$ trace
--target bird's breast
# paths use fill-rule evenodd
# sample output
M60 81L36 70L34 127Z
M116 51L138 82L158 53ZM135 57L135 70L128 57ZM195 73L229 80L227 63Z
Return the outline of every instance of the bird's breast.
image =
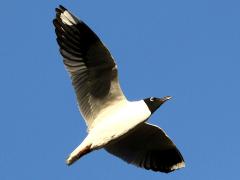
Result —
M139 124L147 120L151 114L147 106L144 102L145 101L137 101L133 102L129 102L116 104L111 107L112 108L107 108L100 114L96 120L98 122L99 122L88 134L94 136L95 146L103 146L112 140L114 140L119 137L125 134Z

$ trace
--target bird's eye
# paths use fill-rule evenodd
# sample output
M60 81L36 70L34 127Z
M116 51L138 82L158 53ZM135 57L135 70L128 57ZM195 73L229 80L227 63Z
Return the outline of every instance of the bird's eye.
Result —
M154 101L154 99L156 98L152 97L151 96L150 101Z

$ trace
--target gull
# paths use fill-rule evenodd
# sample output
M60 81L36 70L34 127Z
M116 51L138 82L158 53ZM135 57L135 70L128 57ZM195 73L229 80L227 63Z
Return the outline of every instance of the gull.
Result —
M60 52L63 58L63 62L70 75L81 114L86 122L88 134L81 144L70 154L66 161L68 165L72 164L83 156L95 150L103 148L108 152L131 164L150 170L168 173L186 166L181 154L175 145L162 129L155 125L150 124L146 122L151 116L160 106L171 98L169 95L162 98L151 97L137 101L129 101L124 95L119 84L117 66L113 58L108 50L95 33L82 21L76 17L64 7L60 5L56 10L56 16L53 22L54 25Z

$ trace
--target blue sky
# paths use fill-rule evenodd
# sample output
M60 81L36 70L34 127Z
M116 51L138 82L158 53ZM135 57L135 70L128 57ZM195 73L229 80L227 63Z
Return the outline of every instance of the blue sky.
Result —
M239 138L240 117L239 113L240 91L240 23L240 2L236 0L204 0L200 1L182 0L163 1L159 0L145 1L129 0L114 1L108 0L52 1L26 1L1 1L0 56L1 61L0 74L1 87L0 92L0 176L0 180L29 179L35 180L50 179L66 180L73 179L87 179L114 180L131 179L148 180L161 179L170 180L235 179L239 178L240 147ZM118 63L121 86L130 101L152 96L161 97L167 95L172 95L173 99L160 108L149 121L162 127L176 144L184 156L186 163L186 168L167 175L144 170L131 166L102 150L94 152L83 158L71 167L65 166L65 159L72 150L81 142L86 134L85 124L78 111L74 93L69 77L64 68L55 39L55 35L52 20L55 14L54 9L58 4L62 4L83 20L96 32L112 53Z

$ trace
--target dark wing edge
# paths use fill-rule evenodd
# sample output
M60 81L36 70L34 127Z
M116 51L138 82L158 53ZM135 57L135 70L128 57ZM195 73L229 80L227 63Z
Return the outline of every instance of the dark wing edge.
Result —
M112 143L105 148L108 152L120 158L128 163L136 165L138 167L144 168L148 170L158 171L161 172L168 173L181 168L185 167L185 163L183 158L181 154L177 148L167 135L166 135L164 131L158 127L147 123L143 123L133 131L119 140Z
M57 41L60 48L60 52L64 59L64 63L66 68L70 74L77 98L81 113L86 121L88 127L90 127L97 115L101 110L99 105L107 105L108 100L117 100L125 98L118 82L118 74L117 67L110 53L97 36L85 23L77 18L67 10L67 9L60 5L56 10L56 17L53 21L57 37Z

